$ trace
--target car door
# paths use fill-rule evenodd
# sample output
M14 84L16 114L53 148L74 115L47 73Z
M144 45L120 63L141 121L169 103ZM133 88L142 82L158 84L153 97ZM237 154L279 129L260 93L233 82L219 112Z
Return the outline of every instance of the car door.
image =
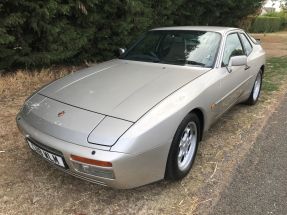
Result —
M254 79L251 78L254 76L256 76L259 71L259 66L257 62L258 62L258 55L257 53L253 51L253 47L252 44L248 38L248 37L245 32L239 32L240 38L241 39L244 50L247 57L248 73L249 74L248 87L246 87L246 92L246 96L248 96L247 94L250 94L250 89L252 89L254 83Z
M232 32L226 36L225 46L223 50L222 62L220 71L221 75L220 86L220 100L216 104L220 111L220 115L228 109L237 102L240 97L244 92L246 83L249 78L248 66L233 66L232 68L228 68L229 60L230 62L231 57L236 56L245 55L244 49L241 41L237 32Z

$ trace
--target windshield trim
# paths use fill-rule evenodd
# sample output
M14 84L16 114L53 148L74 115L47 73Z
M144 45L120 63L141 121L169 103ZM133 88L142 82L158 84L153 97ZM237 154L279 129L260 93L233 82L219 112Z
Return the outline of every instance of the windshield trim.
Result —
M174 64L163 62L153 62L143 61L131 59L125 59L125 57L129 52L132 49L140 43L145 37L149 32L157 32L163 31L168 33L169 32L209 32L214 33L219 35L220 37L218 44L218 45L214 59L214 60L211 66L200 66L201 67L204 68L214 68L216 64L223 37L221 33L219 32L207 30L164 30L157 29L153 30L150 30L141 35L137 41L129 48L127 50L124 54L118 57L118 59L134 61L152 63L159 64L163 64L180 66L199 67L199 65L183 64Z

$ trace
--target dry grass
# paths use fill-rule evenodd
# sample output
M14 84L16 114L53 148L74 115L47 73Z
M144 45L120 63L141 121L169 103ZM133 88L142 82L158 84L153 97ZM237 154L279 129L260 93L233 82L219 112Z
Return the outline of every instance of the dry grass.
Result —
M277 91L265 89L260 102L254 107L239 105L223 116L211 129L206 135L199 149L198 156L191 173L181 181L173 183L164 181L131 190L114 190L85 182L56 170L44 161L31 154L23 138L18 131L15 122L15 116L27 96L40 86L49 82L70 72L70 69L57 71L44 70L40 72L28 73L19 70L15 75L0 76L0 199L0 214L72 214L76 215L91 214L205 214L216 203L221 192L231 179L233 170L240 163L255 141L257 135L265 122L278 104L280 99L287 90L287 86L282 80L286 79L286 75L280 76L281 82L274 77L276 73L273 66L274 62L270 61L267 72L271 74L273 84L282 84ZM282 75L286 71L282 67Z
M13 94L20 95L27 95L27 91L30 92L34 91L44 84L56 79L64 76L74 70L71 68L62 68L54 70L50 69L45 69L33 71L18 70L14 73L12 74L0 75L0 89L1 101L5 95L6 96Z
M255 37L253 38L260 39L261 41L261 43L265 50L267 54L267 57L282 57L287 56L287 31L283 31L283 32L274 33L266 34L251 34Z

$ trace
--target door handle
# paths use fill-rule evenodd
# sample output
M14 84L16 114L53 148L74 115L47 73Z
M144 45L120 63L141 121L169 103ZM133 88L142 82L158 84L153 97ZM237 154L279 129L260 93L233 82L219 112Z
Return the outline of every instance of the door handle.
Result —
M245 68L245 70L247 70L251 68L250 66L246 65Z

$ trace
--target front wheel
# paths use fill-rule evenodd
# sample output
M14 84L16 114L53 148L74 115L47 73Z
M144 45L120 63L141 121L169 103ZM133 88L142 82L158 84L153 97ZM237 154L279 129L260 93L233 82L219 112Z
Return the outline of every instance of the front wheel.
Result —
M191 168L194 162L196 154L201 133L200 127L200 121L196 114L190 112L183 120L179 126L172 142L168 158L166 169L165 178L172 180L178 180L182 178L187 175Z
M262 78L263 74L261 69L258 74L254 83L254 85L252 91L248 99L245 103L248 105L255 105L257 102L259 98L261 90L262 84Z

